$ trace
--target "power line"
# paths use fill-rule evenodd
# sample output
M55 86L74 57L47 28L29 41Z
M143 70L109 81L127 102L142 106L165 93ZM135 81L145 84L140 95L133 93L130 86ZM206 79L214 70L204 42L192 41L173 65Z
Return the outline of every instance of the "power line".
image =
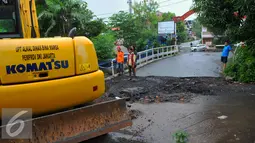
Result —
M102 13L104 14L99 14L95 16L99 16L112 14L114 13Z
M189 0L183 0L181 1L180 1L173 3L161 6L158 8L167 7L168 6L177 4L182 3L187 1Z
M179 1L174 3L166 4L168 5L159 6L159 8L166 7L168 6L177 4L182 3L187 1L189 0L181 0L183 1ZM97 16L110 15L114 14L117 12L113 12L111 13L106 13L95 15ZM172 0L165 0L161 2L159 2L159 4L171 1ZM107 16L109 17L100 17L103 19L111 17L112 16ZM126 12L130 10L128 9L124 10L119 10L122 11L126 11Z
M130 13L132 13L131 7L132 8L131 5L132 5L132 0L128 0L128 4L129 4L129 9L123 10L122 11L129 11ZM102 13L102 14L98 14L95 16L110 15L110 14L115 14L116 12L111 12L111 13ZM158 4L162 4L162 3L168 2L173 0L165 0L161 2L158 2ZM131 5L130 5L131 4Z
M173 0L164 0L166 1L158 2L158 4L160 4L171 1Z
M115 14L117 12L110 12L112 13L107 13L97 14L96 16L106 15ZM128 9L124 10L119 10L122 11L128 11Z
M128 0L127 2L129 5L129 9L123 10L120 11L129 11L130 15L132 12L132 0ZM106 13L98 14L95 16L99 16L106 15L114 14L117 12L112 12L110 13Z

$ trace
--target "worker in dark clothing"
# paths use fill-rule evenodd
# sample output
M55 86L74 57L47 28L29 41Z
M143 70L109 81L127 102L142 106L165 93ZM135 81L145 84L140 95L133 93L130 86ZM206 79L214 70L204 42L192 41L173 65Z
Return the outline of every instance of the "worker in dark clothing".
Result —
M134 53L133 48L129 48L128 60L127 63L129 71L130 81L132 79L131 77L131 73L132 71L135 78L136 76L136 55Z

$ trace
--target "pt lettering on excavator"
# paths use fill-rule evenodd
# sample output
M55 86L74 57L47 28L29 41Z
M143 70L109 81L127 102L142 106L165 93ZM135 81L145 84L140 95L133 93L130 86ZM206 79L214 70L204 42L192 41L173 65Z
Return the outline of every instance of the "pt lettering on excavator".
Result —
M6 66L6 70L7 74L14 74L28 72L32 72L45 71L55 69L61 69L61 68L65 69L69 67L69 65L68 60L55 61L53 58L50 62L42 62L38 64L36 63L21 64L15 65L10 65Z

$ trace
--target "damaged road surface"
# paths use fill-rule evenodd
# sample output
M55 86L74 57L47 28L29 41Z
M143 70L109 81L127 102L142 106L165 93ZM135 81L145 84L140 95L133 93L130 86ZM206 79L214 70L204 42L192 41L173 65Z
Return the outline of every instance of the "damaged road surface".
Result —
M255 85L251 84L241 84L227 81L218 74L221 66L220 59L221 53L211 53L203 52L195 53L185 52L177 56L171 58L167 58L150 64L138 70L136 75L140 76L130 82L126 76L118 77L106 81L106 92L104 96L96 101L97 102L119 98L128 98L127 108L128 108L133 121L133 126L104 136L87 141L87 143L175 143L172 136L178 131L183 131L188 134L187 138L189 143L254 143L255 139L255 111Z
M230 142L245 143L254 143L255 139L255 85L251 84L243 84L231 82L219 77L191 77L187 78L169 77L138 77L130 82L126 76L112 78L106 82L107 87L105 95L95 102L99 102L116 98L121 98L128 97L127 106L133 121L133 126L121 130L117 132L111 133L104 136L87 141L84 143L171 143L175 143L172 136L178 131L185 131L188 135L188 142L193 143L226 143Z

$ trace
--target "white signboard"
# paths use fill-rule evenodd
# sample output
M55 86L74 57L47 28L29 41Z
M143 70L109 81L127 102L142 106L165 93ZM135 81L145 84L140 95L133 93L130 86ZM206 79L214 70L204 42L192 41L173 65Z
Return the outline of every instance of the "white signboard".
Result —
M164 22L159 22L158 25L158 34L171 34L175 33L175 25L174 21L168 21Z

